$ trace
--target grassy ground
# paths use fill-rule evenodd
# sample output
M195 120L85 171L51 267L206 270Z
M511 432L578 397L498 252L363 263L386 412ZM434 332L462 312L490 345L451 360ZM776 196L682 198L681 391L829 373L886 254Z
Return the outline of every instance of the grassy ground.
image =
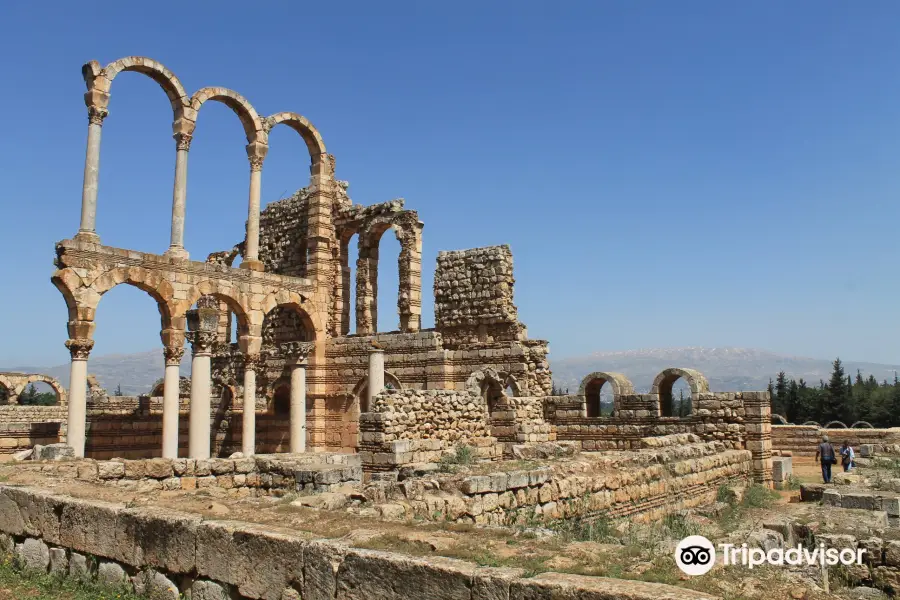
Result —
M95 582L80 582L70 579L63 579L45 574L21 572L14 569L10 560L6 559L0 565L0 600L144 600L132 592L100 585Z

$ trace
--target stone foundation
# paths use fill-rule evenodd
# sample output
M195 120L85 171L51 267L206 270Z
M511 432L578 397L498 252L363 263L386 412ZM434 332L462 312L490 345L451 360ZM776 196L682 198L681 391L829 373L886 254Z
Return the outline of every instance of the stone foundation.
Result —
M541 598L628 598L632 600L718 600L712 595L659 584L552 573L529 577L520 569L480 567L460 560L441 558L415 558L378 551L355 549L331 541L306 539L287 529L233 521L206 520L194 514L125 507L120 504L80 500L33 489L0 485L0 548L14 552L27 568L126 583L157 598L176 600L180 591L193 597L259 600L281 600L301 597L305 600L352 600L425 598L437 600L533 600Z

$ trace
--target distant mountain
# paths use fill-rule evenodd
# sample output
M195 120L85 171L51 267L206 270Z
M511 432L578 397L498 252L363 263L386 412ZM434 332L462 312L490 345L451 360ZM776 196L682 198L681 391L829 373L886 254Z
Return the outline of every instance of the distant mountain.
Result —
M774 379L778 372L784 370L789 377L800 378L817 385L820 379L829 381L833 361L783 355L758 349L685 347L681 348L648 349L611 352L598 352L585 356L551 360L554 381L557 385L574 393L585 376L594 371L611 371L624 373L634 384L637 392L646 392L659 372L668 367L684 367L698 370L706 376L713 391L745 391L766 390L770 378ZM845 361L845 373L854 376L858 368L867 377L870 373L878 380L893 380L895 370L900 372L900 366L861 362Z
M782 355L762 350L738 348L710 348L689 347L679 348L634 350L615 352L597 352L586 356L551 360L554 382L564 389L568 387L571 393L576 392L582 378L593 371L612 371L624 373L634 384L638 392L648 391L654 377L667 367L686 367L698 370L708 377L712 391L765 390L769 380L783 369L790 377L802 378L812 384L818 384L819 379L829 380L832 368L831 361ZM97 376L102 385L111 393L120 385L124 394L129 395L147 393L155 381L163 376L164 366L162 349L147 352L90 357L89 372ZM895 370L900 371L900 366L849 361L844 363L847 374L855 375L857 368L867 376L872 373L877 380L893 379ZM0 368L0 371L20 371L50 374L68 385L69 364L50 367L34 367ZM190 357L187 351L181 366L181 375L190 376Z
M135 395L148 393L155 382L164 376L164 359L162 348L155 350L131 354L117 354L89 357L88 373L96 375L102 386L112 394L120 384L123 395ZM31 366L10 368L0 367L0 371L11 371L48 374L60 380L64 385L68 387L70 364L66 364L50 367L35 367ZM190 352L187 350L181 364L181 375L190 376Z

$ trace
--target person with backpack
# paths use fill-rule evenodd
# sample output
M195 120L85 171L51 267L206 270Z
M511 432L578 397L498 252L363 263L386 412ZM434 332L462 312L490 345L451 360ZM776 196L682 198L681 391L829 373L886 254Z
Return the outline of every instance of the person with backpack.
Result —
M830 483L832 476L831 471L832 465L837 463L834 447L830 442L827 435L822 435L822 442L818 445L815 460L820 461L823 479L826 484Z

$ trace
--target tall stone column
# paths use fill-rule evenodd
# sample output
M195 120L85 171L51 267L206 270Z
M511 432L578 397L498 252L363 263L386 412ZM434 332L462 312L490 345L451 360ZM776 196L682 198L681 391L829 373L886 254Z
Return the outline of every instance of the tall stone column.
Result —
M97 90L91 90L85 94L85 102L88 108L89 124L84 172L80 227L75 239L99 244L99 237L96 232L96 213L100 157L100 146L103 121L108 114L107 108L110 94Z
M252 354L244 356L244 378L243 382L244 392L243 400L242 439L242 452L246 457L255 454L255 426L256 404L256 372L260 362L260 358L259 354Z
M358 238L358 252L356 280L356 333L361 336L377 333L377 288L378 266L378 242L372 243L371 236L368 231L360 231Z
M367 392L367 410L371 410L374 397L384 389L384 350L375 347L369 349Z
M176 161L171 222L170 248L165 252L167 256L183 259L187 259L189 255L184 247L184 227L186 207L187 169L188 154L195 125L193 121L181 117L173 125L174 134L173 136L176 141Z
M246 147L250 166L250 182L246 245L244 259L241 264L241 268L257 271L263 271L263 266L258 257L259 249L259 227L260 209L261 175L263 163L268 149L267 145L260 142L253 142Z
M76 457L85 457L86 425L87 375L87 363L89 354L94 344L92 339L70 339L66 341L66 346L70 352L71 360L67 426L67 444L73 448Z
M412 222L402 228L401 250L399 260L399 285L398 308L400 319L400 331L405 332L418 332L421 327L421 275L422 229L425 225L418 221L417 215L411 211Z
M289 342L280 345L281 354L285 357L291 370L290 401L290 453L306 452L306 377L307 357L314 347L314 343L306 342Z
M199 308L187 312L187 322L189 330L189 340L192 345L192 362L189 428L189 458L209 459L211 453L211 406L210 399L211 377L211 354L212 346L216 339L216 330L218 319L218 310L210 308Z
M180 398L180 366L184 353L184 347L172 347L166 346L164 350L165 360L165 368L163 398L162 436L162 458L177 458L179 447L179 420Z

